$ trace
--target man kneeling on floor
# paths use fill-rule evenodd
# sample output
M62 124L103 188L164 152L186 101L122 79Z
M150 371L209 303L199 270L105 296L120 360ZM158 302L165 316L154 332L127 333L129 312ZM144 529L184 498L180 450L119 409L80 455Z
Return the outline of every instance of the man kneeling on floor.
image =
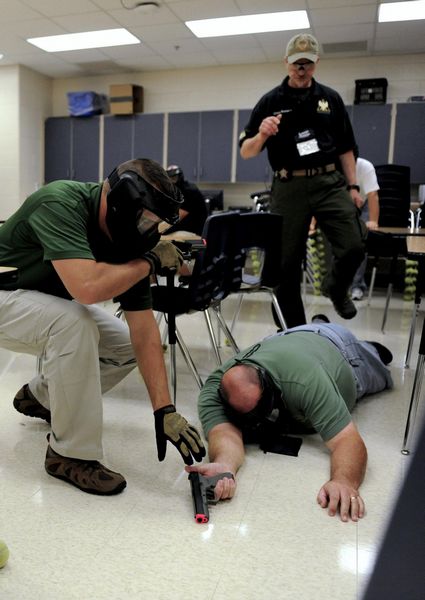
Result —
M235 476L244 459L244 442L253 441L255 433L259 442L273 430L282 433L318 432L331 452L331 478L321 487L316 500L333 517L339 509L341 521L357 520L365 515L365 504L358 491L366 469L367 453L365 445L350 415L358 399L394 386L387 366L392 360L392 353L379 343L359 341L346 327L330 323L325 315L317 315L311 324L299 326L269 337L239 353L211 374L200 393L198 404L200 418L209 446L210 463L195 467L186 467L186 471L197 471L208 477L228 471ZM236 479L224 478L218 482L215 490L216 498L225 500L234 496L236 485Z

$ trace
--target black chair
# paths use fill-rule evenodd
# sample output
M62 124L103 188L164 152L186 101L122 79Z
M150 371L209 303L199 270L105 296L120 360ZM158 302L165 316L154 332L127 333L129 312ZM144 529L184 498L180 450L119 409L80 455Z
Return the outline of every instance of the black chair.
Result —
M399 165L390 164L375 166L379 188L379 202L380 206L379 225L383 227L405 227L409 226L410 210L410 167ZM399 238L371 231L368 235L366 246L368 256L372 259L372 273L369 287L368 304L370 304L376 277L377 268L381 258L390 259L389 281L381 330L384 332L390 299L395 281L398 262L400 257L405 258L407 253L406 238Z
M202 236L204 243L194 251L194 264L191 276L182 278L176 286L174 273L167 274L165 285L159 283L151 286L153 309L158 312L166 315L168 327L168 341L170 352L170 376L175 402L177 385L176 374L176 358L175 349L177 344L200 389L203 384L187 347L181 335L176 326L176 318L180 315L196 312L203 312L218 367L222 363L208 308L215 310L219 324L224 334L230 342L235 352L239 351L235 341L220 312L220 303L230 292L230 283L234 278L228 273L233 267L231 258L234 250L233 246L235 237L236 221L239 217L238 213L224 212L211 215L207 218Z
M224 207L224 191L221 189L201 189L200 191L204 197L205 203L207 207L208 215L209 215L216 211L223 211Z
M264 293L269 295L282 330L287 329L286 324L275 294L274 289L280 282L280 268L282 225L282 216L267 212L239 213L234 241L233 266L229 271L234 280L229 283L230 291L241 295L230 328L232 332L238 318L242 303L245 294Z

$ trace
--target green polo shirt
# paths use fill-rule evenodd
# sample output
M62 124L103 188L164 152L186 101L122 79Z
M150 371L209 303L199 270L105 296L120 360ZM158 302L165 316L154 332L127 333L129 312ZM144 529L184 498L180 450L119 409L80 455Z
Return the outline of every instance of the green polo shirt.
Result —
M241 352L218 368L210 375L200 393L198 404L199 416L206 437L214 426L228 421L222 402L217 393L223 374L240 360L265 368L281 391L283 405L295 419L307 426L315 429L326 442L332 438L351 422L350 413L356 404L356 386L351 368L333 343L327 339L309 332L297 332L287 336L273 336Z
M12 283L0 285L2 289L31 289L69 299L70 295L63 285L50 261L65 259L85 259L118 264L128 261L129 257L123 258L117 254L117 250L99 228L98 217L102 184L59 180L48 184L29 196L22 205L0 228L0 265L14 266L18 268L18 279ZM130 290L118 298L124 308L131 310L141 310L151 307L149 278L145 278Z

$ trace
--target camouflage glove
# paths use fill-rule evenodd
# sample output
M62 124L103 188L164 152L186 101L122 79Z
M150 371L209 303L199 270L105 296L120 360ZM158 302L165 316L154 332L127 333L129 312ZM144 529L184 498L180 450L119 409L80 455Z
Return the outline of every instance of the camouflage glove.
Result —
M168 439L177 449L180 453L186 465L193 465L193 458L199 463L205 455L206 452L198 431L186 421L186 419L176 412L174 405L169 405L159 409L154 412L156 437L158 456L159 461L163 461L166 454L166 444Z
M164 269L174 269L178 271L184 261L184 258L182 253L172 242L163 240L161 241L153 248L142 256L151 264L151 273L159 273Z

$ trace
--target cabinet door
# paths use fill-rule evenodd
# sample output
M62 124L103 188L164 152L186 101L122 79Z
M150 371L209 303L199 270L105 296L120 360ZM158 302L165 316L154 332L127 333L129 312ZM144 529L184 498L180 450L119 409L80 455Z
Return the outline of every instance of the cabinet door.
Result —
M148 158L154 160L163 166L163 154L164 114L136 114L134 121L134 140L133 157L138 158Z
M198 180L204 182L229 182L231 178L232 144L233 134L233 111L207 111L201 112L200 127L199 166L199 173Z
M179 165L183 171L186 178L192 181L197 181L199 173L199 147L200 125L200 112L184 112L182 113L170 113L168 124L168 144L167 165L174 164Z
M87 181L95 182L99 181L99 117L95 116L93 117L72 118L72 163L71 178L77 181Z
M103 173L105 179L115 167L124 162L133 158L134 116L109 116L104 118L104 150Z
M359 155L376 165L388 163L390 137L391 119L391 105L353 105L352 120L354 132L359 149Z
M45 183L60 179L71 179L71 119L67 117L53 117L47 119L45 123Z
M239 145L237 151L236 174L236 182L256 182L264 184L264 188L268 186L271 179L272 174L267 155L267 151L263 150L260 154L255 157L248 159L244 159L240 156ZM238 110L238 137L248 122L252 110Z
M403 165L410 166L411 170L411 183L425 183L425 162L424 158L425 154L425 104L416 103L397 104L396 126L393 163Z

